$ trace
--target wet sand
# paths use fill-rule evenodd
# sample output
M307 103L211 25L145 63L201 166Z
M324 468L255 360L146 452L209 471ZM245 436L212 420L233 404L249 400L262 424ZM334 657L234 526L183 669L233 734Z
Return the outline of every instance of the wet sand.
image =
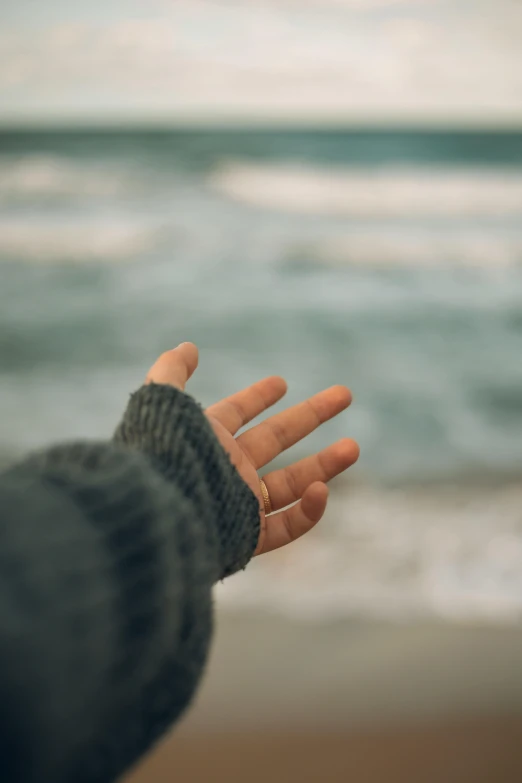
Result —
M220 614L213 652L203 685L185 721L131 775L128 783L162 783L166 781L207 781L291 783L314 781L384 783L519 783L522 779L522 628L463 626L432 622L401 625L368 622L305 624L265 615Z
M200 734L177 737L167 742L128 779L127 783L266 783L399 783L519 783L522 778L522 719L503 719L476 721L447 722L424 726L407 726L360 730L341 733L303 732L299 733L288 727L276 733L251 733Z
M273 725L274 721L307 727L339 728L369 722L505 713L522 712L522 626L467 626L438 622L399 624L370 622L343 621L320 624L299 622L260 613L230 615L218 612L216 637L205 680L186 722L187 727L209 729L226 727L232 729Z

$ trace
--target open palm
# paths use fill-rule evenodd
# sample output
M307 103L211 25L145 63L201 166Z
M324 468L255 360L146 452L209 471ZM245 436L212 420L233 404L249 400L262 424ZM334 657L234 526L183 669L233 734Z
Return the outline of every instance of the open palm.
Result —
M241 476L259 499L260 507L260 533L256 554L268 552L293 541L311 529L323 515L328 497L327 481L345 470L358 459L359 449L354 441L344 438L313 455L300 460L286 467L270 472L262 477L268 489L274 513L266 516L258 471L282 452L302 439L323 423L347 408L351 401L351 393L344 386L334 386L261 422L237 436L239 430L283 397L286 392L286 383L282 378L275 376L265 379L209 407L205 412L217 437ZM196 346L191 343L184 343L177 348L162 355L148 373L147 382L169 384L182 389L197 367L198 355Z

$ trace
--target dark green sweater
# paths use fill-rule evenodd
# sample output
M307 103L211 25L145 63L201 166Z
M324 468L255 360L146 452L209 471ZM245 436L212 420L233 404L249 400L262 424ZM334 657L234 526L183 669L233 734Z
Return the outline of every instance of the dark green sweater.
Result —
M246 566L255 549L259 531L259 504L221 447L199 405L184 393L167 386L149 385L134 394L111 443L85 442L60 445L33 455L0 475L0 780L46 783L114 781L167 730L188 704L202 674L212 632L212 584Z

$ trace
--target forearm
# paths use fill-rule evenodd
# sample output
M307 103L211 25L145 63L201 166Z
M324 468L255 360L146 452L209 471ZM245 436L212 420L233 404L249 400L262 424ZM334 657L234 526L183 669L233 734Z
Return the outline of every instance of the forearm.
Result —
M69 781L112 781L156 740L187 705L201 674L211 636L211 589L214 581L249 559L255 546L254 498L250 498L225 456L216 449L212 434L204 429L191 445L188 435L172 431L163 445L149 438L150 424L143 424L140 399L135 397L117 438L126 444L80 444L58 447L34 456L9 471L0 479L1 536L1 651L2 725L11 726L3 735L3 764L19 770L6 779ZM189 417L203 416L186 397L158 388L137 394L150 406L159 393L164 410L156 424L164 437L163 418L189 405ZM231 485L247 522L235 539L219 514L232 511L212 483ZM148 456L130 449L143 447ZM231 520L239 525L237 511Z
M259 535L259 504L252 492L241 479L215 436L200 406L190 396L171 387L152 384L143 387L132 395L125 415L114 436L115 441L148 456L156 469L170 483L182 484L184 495L192 501L199 517L209 520L218 537L221 578L244 568L253 554Z

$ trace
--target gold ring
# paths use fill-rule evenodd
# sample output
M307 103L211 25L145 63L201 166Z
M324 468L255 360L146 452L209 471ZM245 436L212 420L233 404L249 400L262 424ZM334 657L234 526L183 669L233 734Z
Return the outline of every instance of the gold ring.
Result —
M272 513L272 506L268 490L264 481L260 478L260 485L264 503L264 510L266 516Z

